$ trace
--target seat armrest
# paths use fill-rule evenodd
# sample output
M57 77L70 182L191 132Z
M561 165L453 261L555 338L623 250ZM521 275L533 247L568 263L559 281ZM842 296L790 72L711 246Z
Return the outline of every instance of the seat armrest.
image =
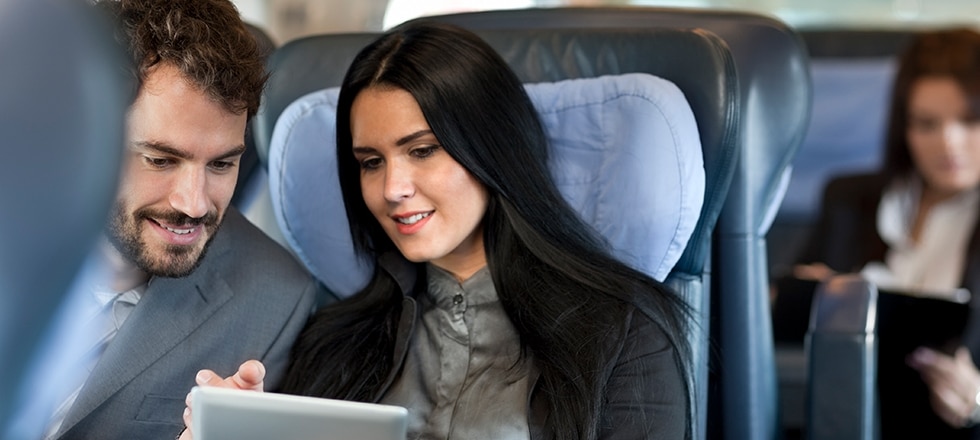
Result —
M875 335L878 290L873 284L856 275L837 275L817 286L809 326L805 341L805 349L808 362L807 411L807 438L811 440L850 439L876 440L880 437L878 421L878 401L876 392L877 346Z

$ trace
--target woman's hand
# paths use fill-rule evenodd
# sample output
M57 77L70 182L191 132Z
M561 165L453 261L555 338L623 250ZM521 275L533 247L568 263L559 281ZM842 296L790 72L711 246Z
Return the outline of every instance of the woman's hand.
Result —
M929 388L931 404L936 414L952 427L963 427L978 420L971 420L971 415L977 407L976 397L980 386L980 373L974 363L968 350L960 346L953 357L924 347L920 347L911 354L907 361L910 366L919 371L922 378Z
M836 274L836 272L828 266L823 263L812 263L810 264L801 264L793 266L793 276L800 279L820 281L824 280Z
M249 360L242 364L234 375L223 379L211 370L200 370L195 379L198 386L206 387L210 386L262 392L264 387L264 377L266 372L263 364L256 360ZM192 404L191 396L189 392L185 400L186 407L183 416L183 420L186 428L177 439L181 440L191 440L193 435L190 429L191 424Z

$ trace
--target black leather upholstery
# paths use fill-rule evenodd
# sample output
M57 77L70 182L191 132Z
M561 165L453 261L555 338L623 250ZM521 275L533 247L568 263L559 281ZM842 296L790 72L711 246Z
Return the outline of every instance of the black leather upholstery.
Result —
M83 3L52 0L5 0L0 18L0 153L0 296L0 438L4 437L16 396L16 390L51 326L50 321L102 227L115 189L123 142L124 111L133 86L120 76L120 54L108 39L110 32Z
M653 29L570 29L566 30L477 30L478 34L496 48L526 83L634 72L650 73L672 81L683 91L697 119L704 155L706 178L706 193L698 225L683 255L666 281L688 298L701 318L700 324L705 332L708 327L707 293L712 234L727 193L739 154L738 131L738 91L733 60L725 44L713 33L701 30ZM306 93L340 84L347 66L357 51L375 38L377 34L318 35L293 41L282 46L269 60L273 72L257 123L257 145L265 158L272 129L278 116L289 103ZM706 339L695 335L694 346L699 356L695 378L700 397L706 394L708 345ZM696 397L696 403L703 404L707 399Z
M749 13L667 8L580 8L534 9L451 14L433 18L477 29L607 28L704 28L720 36L731 49L740 83L740 103L739 158L731 188L715 229L714 250L714 279L711 285L713 324L712 332L721 351L720 382L712 388L720 394L711 398L713 416L709 436L731 438L774 438L777 427L777 401L771 330L768 320L756 317L768 317L768 268L765 237L788 178L789 165L804 134L809 116L810 90L806 53L798 35L784 24L772 18Z
M878 290L873 284L853 274L836 276L818 286L808 333L807 362L811 377L807 384L807 415L806 438L813 440L854 439L872 440L879 438L878 409L875 377L877 372L877 345L875 333Z
M918 32L912 29L814 29L803 30L799 32L805 43L810 57L817 58L860 58L897 56Z
M252 179L257 170L261 169L261 165L255 145L255 118L249 121L245 136L246 151L240 162L236 188L232 200L232 205L241 208L247 203L246 199L250 197L248 184ZM275 50L276 46L274 42L268 34L261 28L253 24L246 23L246 27L258 44L261 51L266 58Z

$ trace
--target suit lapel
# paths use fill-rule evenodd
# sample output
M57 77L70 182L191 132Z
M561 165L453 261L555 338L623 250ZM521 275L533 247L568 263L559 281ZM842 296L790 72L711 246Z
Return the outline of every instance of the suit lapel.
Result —
M145 294L108 347L84 387L62 425L61 432L66 432L187 337L233 296L232 292L226 281L216 273L205 262L189 277L179 279L169 278L157 278L152 281Z

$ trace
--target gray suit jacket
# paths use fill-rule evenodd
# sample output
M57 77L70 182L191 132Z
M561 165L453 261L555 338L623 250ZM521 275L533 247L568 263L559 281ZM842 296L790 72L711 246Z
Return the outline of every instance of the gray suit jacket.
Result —
M267 368L266 386L274 389L285 370L292 344L311 312L320 287L289 253L251 224L235 208L229 208L222 225L197 270L186 278L157 278L152 280L146 292L96 366L62 425L59 439L173 439L183 427L184 398L192 387L197 370L209 368L224 376L233 374L242 361L259 358Z

